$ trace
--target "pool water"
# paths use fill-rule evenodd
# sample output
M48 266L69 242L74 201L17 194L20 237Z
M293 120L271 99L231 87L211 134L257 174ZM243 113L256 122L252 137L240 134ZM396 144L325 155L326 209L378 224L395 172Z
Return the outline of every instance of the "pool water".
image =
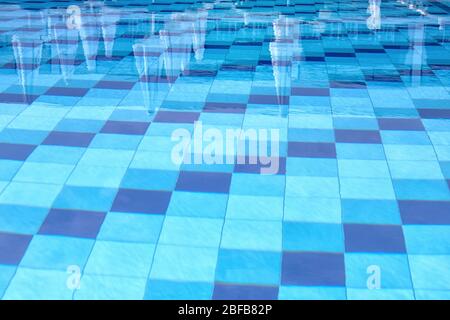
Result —
M409 0L303 0L231 1L211 0L11 1L0 1L0 298L7 299L450 299L450 0L419 1Z

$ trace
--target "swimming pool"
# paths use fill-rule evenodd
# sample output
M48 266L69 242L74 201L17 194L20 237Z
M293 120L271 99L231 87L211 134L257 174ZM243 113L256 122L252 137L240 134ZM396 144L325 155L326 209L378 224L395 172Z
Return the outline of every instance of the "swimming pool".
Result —
M7 299L450 299L450 1L309 0L225 1L218 0L4 1L0 1L0 298Z

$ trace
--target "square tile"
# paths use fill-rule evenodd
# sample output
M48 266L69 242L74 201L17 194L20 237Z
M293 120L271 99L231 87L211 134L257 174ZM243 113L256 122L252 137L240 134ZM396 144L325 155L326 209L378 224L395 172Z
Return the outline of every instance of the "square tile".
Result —
M232 249L254 250L275 251L280 251L282 246L281 240L282 226L280 222L264 221L236 220L226 219L223 229L221 244L221 248Z
M27 249L32 238L31 235L8 233L0 232L0 264L5 264L18 265Z
M25 255L20 263L21 267L27 267L37 269L52 269L66 271L69 266L74 265L83 268L91 252L94 242L93 240L68 237L64 237L43 235L35 235L29 245Z
M346 252L373 252L396 253L405 253L406 251L403 233L401 226L389 225L352 224L344 224L345 244Z
M123 212L148 213L151 214L165 214L169 204L171 193L164 191L154 191L130 189L120 189L117 194L111 209L112 211Z
M211 282L214 280L218 249L214 248L188 247L167 245L158 245L156 251L152 268L149 279L153 280L157 279L162 280L187 281L206 282Z
M345 278L344 255L336 253L323 253L313 252L309 253L293 252L284 252L283 255L281 284L286 285L296 285L319 286L345 286Z
M105 241L97 240L90 255L84 271L84 274L104 276L125 276L146 278L148 274L153 260L155 245L146 243L130 243L110 241Z
M88 238L96 238L105 216L105 213L99 212L80 211L59 209L51 209L47 217L39 230L39 234L59 235Z

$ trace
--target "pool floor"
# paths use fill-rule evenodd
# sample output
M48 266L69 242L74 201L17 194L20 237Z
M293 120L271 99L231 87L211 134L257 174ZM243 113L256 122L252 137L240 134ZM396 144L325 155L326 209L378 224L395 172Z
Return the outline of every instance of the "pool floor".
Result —
M450 0L378 0L290 0L242 1L216 0L0 1L0 299L450 299Z

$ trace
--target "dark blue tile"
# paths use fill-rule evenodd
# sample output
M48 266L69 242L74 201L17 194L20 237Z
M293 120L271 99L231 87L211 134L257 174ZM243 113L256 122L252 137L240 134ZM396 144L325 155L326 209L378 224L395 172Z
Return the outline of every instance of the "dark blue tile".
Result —
M17 234L0 232L0 264L7 264L18 265L20 262L32 238L32 235Z
M379 131L369 130L343 130L337 129L339 130L335 130L335 134L336 142L345 143L358 143L377 144L382 144L381 137Z
M156 214L165 214L171 198L171 192L163 191L135 190L137 189L120 189L113 203L111 211Z
M0 143L0 159L17 160L23 161L26 160L36 147L35 145L20 144L4 143Z
M404 224L431 224L429 225L450 224L450 202L442 201L422 201L417 200L413 201L398 201L400 211L403 223Z
M227 193L229 192L231 181L231 174L227 173L211 172L203 172L185 171L181 171L176 186L176 190L185 191L204 192Z
M288 142L288 157L299 157L320 158L336 158L336 149L334 143L326 143L304 142Z
M55 209L51 209L47 217L41 227L39 231L40 234L58 235L88 238L96 238L102 224L106 215L104 212L96 212L75 210Z
M425 129L420 119L414 119L394 118L381 118L383 119L378 119L378 122L380 130L395 130L416 131L421 131L425 130Z
M80 132L72 132L52 131L48 136L43 143L45 145L57 145L61 146L82 147L88 147L95 136L96 135L92 133Z
M216 284L214 288L213 299L218 300L276 300L278 296L278 287L274 286L251 285L229 284Z
M144 135L146 132L150 124L149 122L122 121L110 121L112 120L106 122L101 131L101 133L119 134L138 135Z
M345 274L344 255L340 253L306 252L284 252L282 260L282 274L281 285L314 286L345 286Z
M398 225L382 225L360 224L344 224L345 240L346 252L369 252L392 253L405 253L406 251L402 227Z

